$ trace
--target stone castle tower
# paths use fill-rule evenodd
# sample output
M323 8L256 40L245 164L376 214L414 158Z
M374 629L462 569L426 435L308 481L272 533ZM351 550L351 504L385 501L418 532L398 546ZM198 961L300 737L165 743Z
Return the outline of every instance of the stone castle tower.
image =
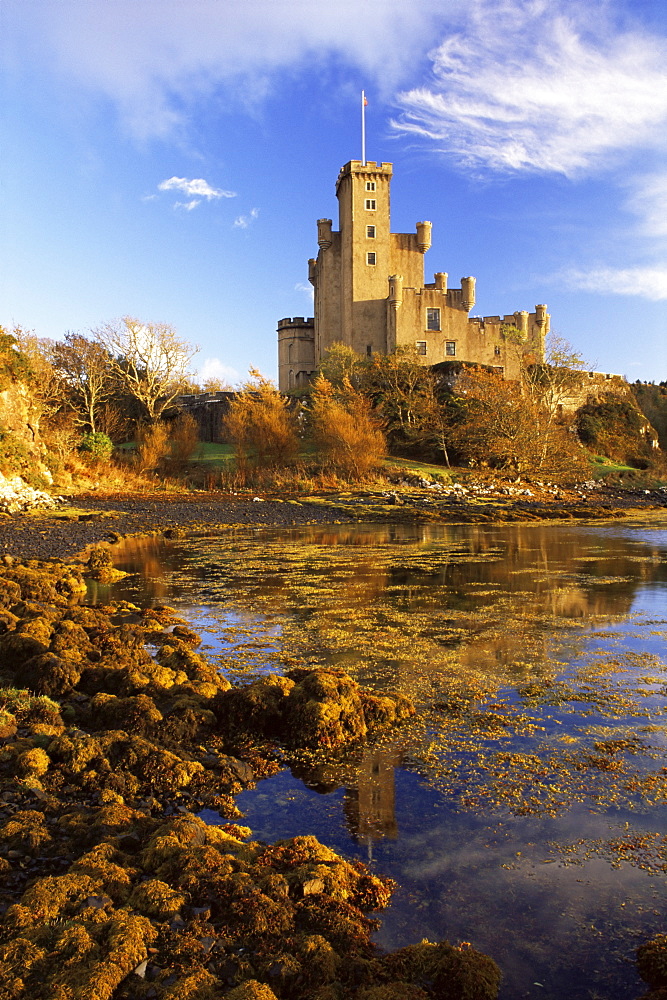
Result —
M461 288L449 289L446 272L436 272L432 283L424 283L424 255L431 245L431 222L418 222L414 233L392 233L390 225L390 188L393 164L351 160L340 171L336 187L339 209L339 231L332 230L332 219L318 219L318 258L309 260L309 279L314 287L314 318L294 317L278 321L280 391L287 391L307 384L323 355L335 343L344 343L360 354L389 353L397 347L412 346L427 365L450 360L468 361L496 367L508 380L518 377L521 351L536 361L544 360L544 341L550 325L545 305L536 305L534 314L523 311L504 316L469 317L475 302L475 277L461 278ZM508 325L521 330L521 345L507 341L504 331Z

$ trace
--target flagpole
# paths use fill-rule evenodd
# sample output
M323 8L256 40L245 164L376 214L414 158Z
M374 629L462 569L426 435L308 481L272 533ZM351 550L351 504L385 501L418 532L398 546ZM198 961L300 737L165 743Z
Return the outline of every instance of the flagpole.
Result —
M365 123L365 110L366 102L365 93L362 89L361 96L361 124L362 146L362 165L366 166L366 146Z

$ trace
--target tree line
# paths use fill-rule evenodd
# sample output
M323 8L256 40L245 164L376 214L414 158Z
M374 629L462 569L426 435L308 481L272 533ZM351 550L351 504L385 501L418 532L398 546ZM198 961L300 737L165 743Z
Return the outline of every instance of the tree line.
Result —
M580 391L584 361L568 342L552 333L543 363L525 356L520 331L508 326L504 331L507 343L515 348L520 367L520 379L506 382L498 369L455 361L425 367L414 349L400 348L388 355L361 356L343 344L334 345L321 362L317 376L308 387L287 397L280 393L272 381L255 370L231 398L224 429L233 448L238 476L243 480L259 469L288 467L301 460L346 478L363 478L379 465L387 453L448 465L483 466L519 473L534 471L549 474L587 472L590 456L584 445L628 456L641 467L654 458L642 443L639 414L630 402L614 397L582 408L576 419L563 417L563 401ZM223 389L219 381L194 382L190 368L197 349L180 338L172 326L125 317L84 334L68 332L61 341L42 339L17 327L10 334L0 329L0 379L30 381L31 403L48 435L51 449L63 453L76 447L112 449L112 441L137 440L142 468L155 468L160 453L184 461L196 442L194 421L185 415L173 422L175 400L180 394Z

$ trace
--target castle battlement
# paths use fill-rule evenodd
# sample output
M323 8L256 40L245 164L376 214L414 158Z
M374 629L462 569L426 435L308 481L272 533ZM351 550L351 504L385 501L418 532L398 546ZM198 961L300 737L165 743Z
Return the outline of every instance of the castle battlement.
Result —
M518 378L522 352L537 362L544 359L544 340L550 324L545 305L535 305L533 313L522 310L505 316L469 317L476 300L476 278L463 276L460 288L449 288L447 271L435 271L433 282L425 283L424 258L431 245L432 225L428 220L416 223L414 233L392 233L390 221L390 187L394 165L386 162L351 160L342 167L335 182L339 211L339 229L334 231L332 218L317 219L318 255L308 261L308 278L314 288L314 318L283 318L278 323L280 389L284 391L307 382L328 350L341 342L363 356L394 351L398 347L412 347L426 366L453 359L493 366L507 378ZM520 329L522 336L510 344L503 328L509 325Z

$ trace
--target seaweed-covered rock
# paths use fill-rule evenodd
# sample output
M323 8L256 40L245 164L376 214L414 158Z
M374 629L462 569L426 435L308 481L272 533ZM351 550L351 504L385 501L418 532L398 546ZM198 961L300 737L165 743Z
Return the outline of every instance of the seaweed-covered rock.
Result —
M248 980L224 995L226 1000L278 1000L275 994L267 985L260 983L255 980Z
M430 995L440 1000L496 1000L501 978L500 969L492 959L467 945L455 947L446 942L436 943L424 942L401 949L385 957L383 963L392 978L416 984L428 990Z
M20 670L25 663L33 657L46 653L49 646L30 635L14 632L0 636L0 662L3 668L13 674Z
M6 577L0 577L0 606L4 608L10 608L21 600L21 589L19 585L16 581L7 579Z
M21 680L30 690L36 693L53 697L61 697L71 691L78 684L81 674L76 664L69 660L62 659L50 651L32 657L24 663L21 672Z
M637 965L640 976L654 989L667 987L667 934L660 934L637 948Z
M192 689L203 696L213 698L218 692L229 690L231 686L229 682L216 667L203 657L192 651L188 642L170 634L158 650L156 657L159 664L172 670L185 673L191 684Z
M233 688L215 698L213 707L221 729L226 732L258 733L268 737L281 737L283 729L286 699L294 685L294 680L276 675L270 675L246 686Z
M381 724L396 722L414 713L414 707L408 699L398 694L377 696L362 688L342 670L328 669L296 668L283 677L271 675L246 686L233 689L215 698L214 709L222 731L260 733L266 737L280 739L289 746L315 748L335 748L365 737L369 729Z
M152 698L144 694L123 698L111 694L99 693L91 700L91 720L95 729L121 729L131 733L142 735L150 734L161 721L163 717Z

